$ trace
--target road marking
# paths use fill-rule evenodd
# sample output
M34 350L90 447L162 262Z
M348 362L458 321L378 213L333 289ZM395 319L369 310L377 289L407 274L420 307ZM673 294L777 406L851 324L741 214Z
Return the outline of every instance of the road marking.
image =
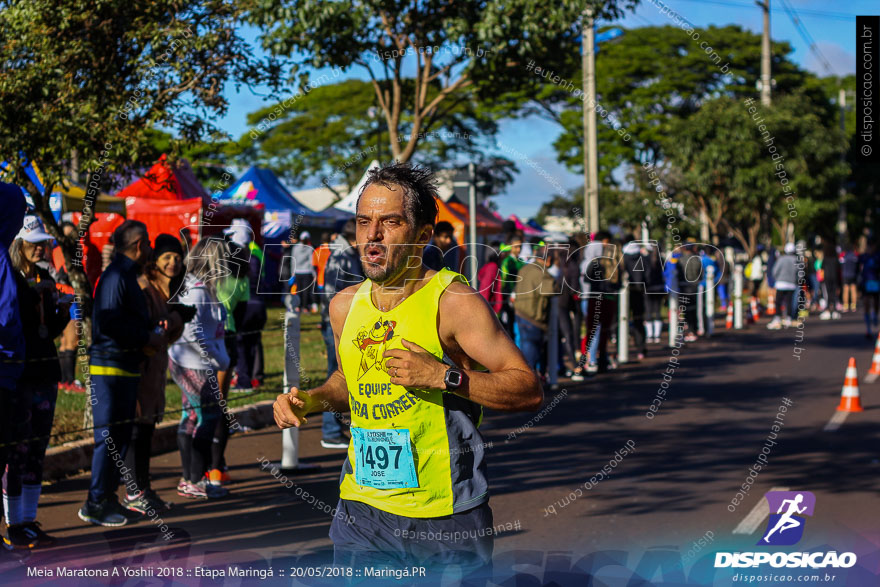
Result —
M828 432L831 431L835 431L840 428L844 421L847 419L849 412L839 411L833 414L831 418L828 422L822 430Z
M751 534L760 527L763 522L770 514L768 501L762 497L760 501L756 504L749 514L744 518L732 532L734 534ZM788 487L773 487L769 491L789 491Z

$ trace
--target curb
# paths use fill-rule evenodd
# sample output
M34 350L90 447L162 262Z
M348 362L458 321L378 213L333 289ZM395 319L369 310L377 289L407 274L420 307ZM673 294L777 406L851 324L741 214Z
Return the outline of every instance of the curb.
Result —
M43 479L54 481L76 474L82 470L90 470L94 445L93 439L85 439L49 449L46 454L43 466ZM265 400L257 403L232 409L229 413L233 414L241 426L253 429L259 429L274 423L272 406L275 400ZM177 450L177 420L160 423L156 428L152 442L152 457Z

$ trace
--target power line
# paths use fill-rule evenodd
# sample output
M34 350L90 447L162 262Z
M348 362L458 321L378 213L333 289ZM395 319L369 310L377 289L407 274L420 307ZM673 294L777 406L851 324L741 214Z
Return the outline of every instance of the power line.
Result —
M830 64L816 44L812 36L806 28L802 21L798 16L794 8L789 4L788 0L781 0L783 7L790 17L798 32L807 44L810 50L818 59L828 73L833 74L833 70Z
M854 23L856 15L842 12L825 11L806 9L801 8L800 13L807 16L825 19L831 19L842 20ZM713 4L743 8L752 11L754 7L752 3L747 2L743 3L726 0L682 0L690 2L698 2L701 4ZM782 12L782 10L771 7L771 12Z

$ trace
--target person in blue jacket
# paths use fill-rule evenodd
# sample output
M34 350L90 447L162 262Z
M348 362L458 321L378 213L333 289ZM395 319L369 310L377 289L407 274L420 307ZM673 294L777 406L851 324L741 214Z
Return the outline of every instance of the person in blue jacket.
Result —
M92 319L92 344L90 354L90 398L94 420L94 449L88 498L78 514L83 521L102 526L121 526L142 515L125 508L119 503L116 493L121 477L121 468L116 462L124 462L131 438L141 366L146 353L153 353L164 348L167 339L164 331L150 320L146 299L138 282L138 278L152 251L146 226L139 221L127 220L113 232L116 255L99 279L95 290Z
M19 187L11 184L0 182L0 207L4 211L0 216L0 472L5 471L11 451L17 428L11 420L18 413L16 387L24 368L25 348L14 268L9 257L8 250L20 229L25 215L26 205L24 195Z

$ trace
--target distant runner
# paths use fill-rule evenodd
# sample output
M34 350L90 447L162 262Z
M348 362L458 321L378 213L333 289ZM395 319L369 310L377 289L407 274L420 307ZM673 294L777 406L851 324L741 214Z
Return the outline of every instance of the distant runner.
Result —
M490 306L459 274L447 269L432 271L421 265L423 248L430 241L437 214L436 189L432 172L405 164L393 164L371 171L357 203L357 248L367 280L340 291L330 302L330 316L340 368L319 388L279 395L273 407L278 427L300 426L307 414L324 411L351 412L352 439L340 479L340 502L330 530L336 564L356 567L460 564L466 571L490 564L494 543L483 440L477 429L482 417L482 406L505 411L535 411L544 398L538 377L502 328Z

